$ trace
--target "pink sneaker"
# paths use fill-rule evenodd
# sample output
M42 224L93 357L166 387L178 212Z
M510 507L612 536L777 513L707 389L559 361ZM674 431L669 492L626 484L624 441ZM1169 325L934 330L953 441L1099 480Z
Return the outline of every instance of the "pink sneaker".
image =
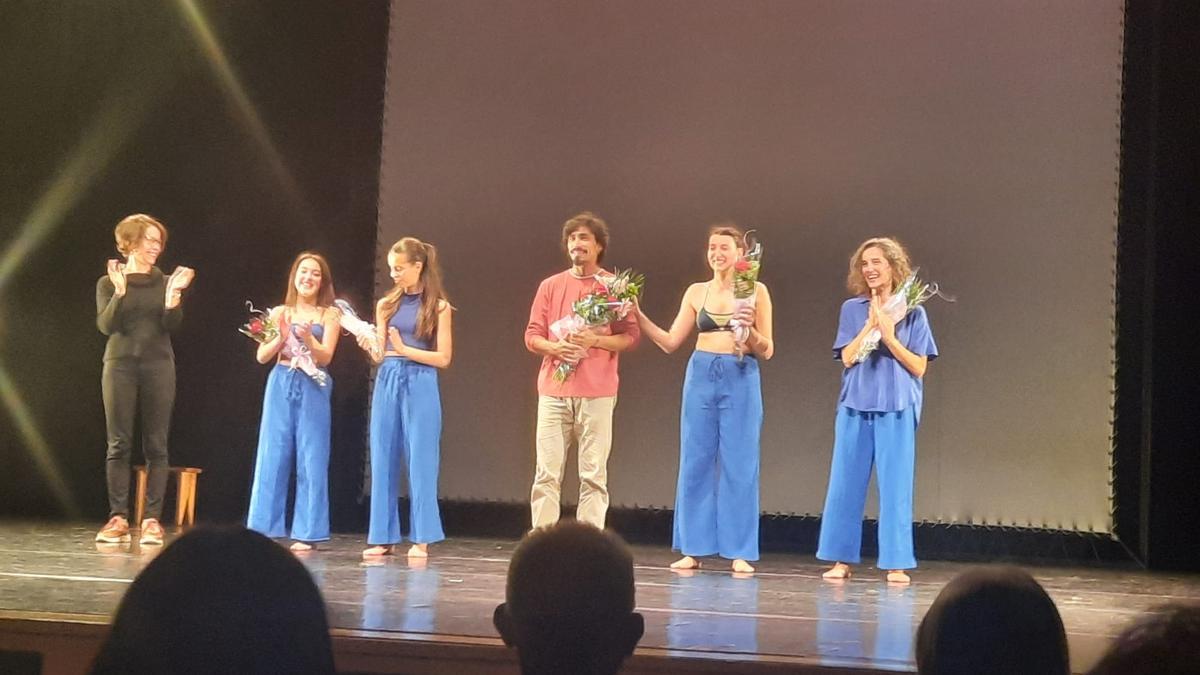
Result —
M164 542L164 530L157 519L150 518L142 521L141 526L141 535L138 543L144 545L162 545Z
M121 543L130 541L129 527L127 520L119 514L111 518L95 537L96 542L112 543Z

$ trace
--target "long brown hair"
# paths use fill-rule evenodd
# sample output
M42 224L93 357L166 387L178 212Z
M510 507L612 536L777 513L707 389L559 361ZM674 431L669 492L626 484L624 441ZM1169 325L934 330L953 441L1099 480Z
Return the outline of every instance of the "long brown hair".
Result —
M318 263L322 278L317 294L317 307L326 309L332 306L335 294L331 269L325 258L317 252L306 251L299 254L293 262L289 275L286 295L284 304L289 307L295 307L298 300L298 293L295 287L295 280L300 264L307 259L311 259Z
M861 243L849 260L849 270L847 280L847 287L850 293L856 296L863 295L869 295L870 292L861 271L862 257L866 250L873 247L880 249L889 263L891 270L891 291L894 291L907 280L912 271L911 263L908 252L896 239L887 237L879 237L869 239Z
M438 326L440 303L448 301L445 291L435 246L413 237L404 237L395 243L389 251L389 255L404 254L410 264L421 262L422 266L418 281L422 285L421 306L417 314L416 336L428 339L435 334ZM383 297L382 308L385 322L393 316L397 309L405 289L398 284Z

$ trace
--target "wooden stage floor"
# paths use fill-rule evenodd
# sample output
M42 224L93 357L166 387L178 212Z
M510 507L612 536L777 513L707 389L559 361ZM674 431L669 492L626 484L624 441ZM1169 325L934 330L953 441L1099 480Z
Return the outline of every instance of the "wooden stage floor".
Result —
M703 570L685 575L666 569L673 556L667 548L635 547L638 609L646 618L646 630L631 672L742 670L757 672L913 671L913 638L918 623L942 587L967 565L924 561L908 587L887 586L878 570L862 565L847 583L822 582L823 564L809 556L767 554L752 577L736 578L720 559L706 559ZM321 550L302 557L325 597L341 668L363 672L415 672L423 669L389 657L389 649L430 659L429 645L441 645L440 654L483 654L481 669L512 670L512 660L501 648L491 623L492 609L503 600L505 572L516 541L456 538L434 546L427 564L414 564L398 556L367 565L359 555L364 543L360 535L337 535ZM94 543L95 524L81 525L0 522L0 620L15 631L0 648L21 644L20 632L40 625L46 633L89 632L79 626L92 626L91 640L98 641L128 585L158 548ZM1129 570L1039 567L1030 569L1058 604L1067 628L1075 673L1095 662L1111 637L1140 612L1167 601L1200 601L1200 577ZM47 660L47 672L58 670Z

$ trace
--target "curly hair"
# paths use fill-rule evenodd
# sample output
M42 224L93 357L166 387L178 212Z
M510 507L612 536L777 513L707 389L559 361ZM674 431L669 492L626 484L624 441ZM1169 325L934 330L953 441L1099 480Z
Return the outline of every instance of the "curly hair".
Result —
M881 250L891 269L891 290L895 291L911 275L912 267L909 255L903 245L894 238L886 237L875 237L867 240L860 244L849 260L849 268L847 280L847 287L850 293L856 296L869 294L869 290L861 270L862 258L866 250L870 248L877 248Z

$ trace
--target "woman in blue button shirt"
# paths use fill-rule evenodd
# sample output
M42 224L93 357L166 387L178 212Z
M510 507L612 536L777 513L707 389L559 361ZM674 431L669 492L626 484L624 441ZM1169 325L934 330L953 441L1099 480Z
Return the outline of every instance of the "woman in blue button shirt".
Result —
M887 571L887 581L906 585L910 580L905 570L917 567L913 549L912 514L916 431L921 414L923 377L928 363L939 355L923 307L916 307L897 323L882 308L912 272L909 257L903 246L892 238L873 238L862 243L849 260L848 288L854 296L842 304L833 352L844 368L835 424L835 437L829 484L823 515L817 558L836 563L823 576L827 579L846 579L852 574L849 565L860 562L863 512L872 465L876 466L880 501L878 567ZM859 360L860 346L876 328L881 334L878 348Z

